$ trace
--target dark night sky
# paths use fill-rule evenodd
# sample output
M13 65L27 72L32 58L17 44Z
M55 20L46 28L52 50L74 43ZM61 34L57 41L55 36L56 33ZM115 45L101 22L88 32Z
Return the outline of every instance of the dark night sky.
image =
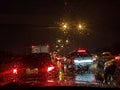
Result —
M82 47L86 47L92 49L112 48L120 51L120 41L119 37L120 33L120 0L22 0L12 0L8 1L4 0L0 2L0 42L1 42L0 46L0 50L10 50L18 52L21 52L33 42L38 44L43 43L48 43L53 44L56 38L58 38L60 34L59 33L58 29L48 27L56 27L58 26L57 22L59 22L60 18L67 17L71 19L69 20L74 20L74 22L79 20L83 20L87 22L90 33L90 35L86 37L85 36L85 35L79 39L76 39L77 44L76 47L80 46ZM65 2L67 2L67 6L65 8Z

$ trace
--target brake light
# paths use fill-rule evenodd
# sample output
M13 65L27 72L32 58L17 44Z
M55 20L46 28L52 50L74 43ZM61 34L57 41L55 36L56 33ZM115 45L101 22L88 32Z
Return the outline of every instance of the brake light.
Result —
M32 45L32 47L31 45L32 49L36 47Z
M12 72L14 73L12 74L17 74L17 68L14 68Z
M53 66L49 66L47 70L48 72L52 71L55 67Z
M116 56L115 59L119 60L120 58L119 56Z
M80 52L78 53L82 52L83 53L87 51L85 50L79 50L76 52Z
M96 82L96 76L94 74L94 80L93 80L95 84Z

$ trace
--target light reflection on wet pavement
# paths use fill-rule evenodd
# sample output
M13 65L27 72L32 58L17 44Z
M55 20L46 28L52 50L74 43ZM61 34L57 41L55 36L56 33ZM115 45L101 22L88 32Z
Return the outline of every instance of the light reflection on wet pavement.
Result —
M4 85L9 83L14 82L21 84L26 85L37 87L46 86L84 86L88 87L86 86L95 87L109 87L109 86L102 83L97 83L95 79L94 74L90 73L77 74L71 75L65 73L59 72L59 74L57 78L51 78L44 80L39 80L39 78L32 78L32 77L27 80L20 80L17 78L14 79L14 78L11 77L13 76L9 77L4 77L4 78L0 80L0 86L4 86Z

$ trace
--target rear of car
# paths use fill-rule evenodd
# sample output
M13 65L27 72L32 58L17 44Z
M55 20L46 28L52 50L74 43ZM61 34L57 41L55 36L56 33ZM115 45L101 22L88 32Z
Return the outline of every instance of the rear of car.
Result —
M10 78L13 78L17 80L18 81L29 81L34 79L35 81L35 79L38 80L44 80L42 81L49 79L49 78L53 78L57 76L57 66L52 63L50 54L48 53L43 53L35 54L37 53L33 53L31 54L23 56L20 60L13 61L15 62L11 65L10 66L10 70L9 70L11 73L10 72L11 76Z
M41 77L41 79L47 78L49 75L56 73L57 72L53 72L55 69L56 68L55 65L52 64L51 58L49 54L47 53L38 53L40 54L35 54L29 55L24 58L26 61L24 62L25 64L25 70L24 74L27 76L31 76L34 75L32 76L36 75Z
M92 56L85 50L83 49L78 49L78 50L71 53L69 59L68 57L69 61L71 61L72 66L75 71L79 71L77 70L82 71L88 71L91 64L93 64Z
M114 59L114 55L111 54L111 52L103 52L103 53L101 53L100 55L98 55L98 57L97 57L96 61L94 61L94 64L92 66L91 69L94 69L92 70L96 74L96 77L99 82L103 82L104 81L104 69L106 67L105 65L107 65L107 66L111 64L110 62L111 62L111 60L113 60ZM109 64L104 64L109 62ZM110 62L109 61L110 61ZM112 72L112 71L111 71Z

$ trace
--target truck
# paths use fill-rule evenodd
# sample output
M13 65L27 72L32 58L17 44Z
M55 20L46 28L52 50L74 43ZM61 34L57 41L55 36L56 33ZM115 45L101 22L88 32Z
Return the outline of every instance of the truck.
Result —
M31 49L31 53L38 53L36 54L41 53L49 53L49 46L47 45L35 45L37 46L32 46Z

